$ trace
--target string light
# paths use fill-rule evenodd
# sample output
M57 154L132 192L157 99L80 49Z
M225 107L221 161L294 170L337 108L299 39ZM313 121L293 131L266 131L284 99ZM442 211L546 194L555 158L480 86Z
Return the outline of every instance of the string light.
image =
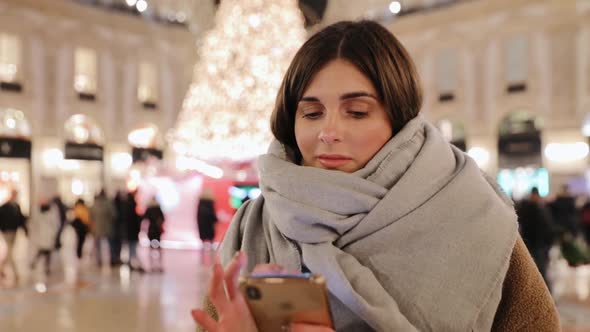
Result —
M186 96L175 128L168 137L177 153L205 160L240 160L251 159L265 151L270 141L269 119L281 80L294 54L306 38L304 20L295 0L238 0L236 1L222 1L216 16L214 29L204 36L203 45L199 51L200 62L195 66L193 83Z
M137 9L140 13L146 11L148 7L148 3L144 0L139 0L138 2L137 0L136 7Z
M401 9L401 5L399 1L392 1L389 5L389 9L392 14L396 14L400 13Z

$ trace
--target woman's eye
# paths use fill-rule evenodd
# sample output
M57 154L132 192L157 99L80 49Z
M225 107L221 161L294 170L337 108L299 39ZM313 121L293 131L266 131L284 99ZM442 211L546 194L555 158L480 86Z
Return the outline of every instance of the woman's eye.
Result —
M359 118L357 119L364 118L368 115L368 112L360 111L354 111L350 110L352 111L348 111L348 115L349 114L354 118Z
M310 112L303 115L303 118L311 119L315 119L319 118L322 114L322 112Z

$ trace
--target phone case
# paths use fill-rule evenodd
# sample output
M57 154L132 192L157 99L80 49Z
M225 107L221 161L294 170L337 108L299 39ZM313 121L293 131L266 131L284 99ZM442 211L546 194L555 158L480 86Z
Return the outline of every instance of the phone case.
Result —
M333 325L324 277L317 275L307 275L285 275L275 276L269 275L241 277L239 281L239 288L244 295L258 328L262 332L269 332L282 331L286 325L292 322L297 322L321 325L332 327Z

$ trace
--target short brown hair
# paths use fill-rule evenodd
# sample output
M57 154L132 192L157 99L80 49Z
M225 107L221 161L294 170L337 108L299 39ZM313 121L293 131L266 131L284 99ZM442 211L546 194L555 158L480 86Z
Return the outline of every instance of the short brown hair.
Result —
M295 115L298 103L303 96L305 90L315 75L319 71L329 62L335 59L343 59L355 65L373 84L389 116L394 134L418 114L422 103L422 92L414 63L406 50L393 34L376 22L365 20L357 22L344 21L333 24L314 34L297 52L286 73L279 90L271 119L271 129L276 139L292 150L294 161L298 163L302 157L297 145L294 130Z

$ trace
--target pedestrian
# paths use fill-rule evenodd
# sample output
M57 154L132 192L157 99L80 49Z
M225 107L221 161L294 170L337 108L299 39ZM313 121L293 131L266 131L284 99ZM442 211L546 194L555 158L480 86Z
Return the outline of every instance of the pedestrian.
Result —
M14 286L18 285L19 279L19 275L13 256L13 252L15 247L17 231L21 227L27 235L26 217L22 213L18 200L18 190L13 189L7 202L0 206L0 229L6 243L6 255L0 262L0 278L4 281L7 277L5 272L5 268L8 264L12 270L14 276L13 281Z
M545 205L539 193L538 188L533 187L528 198L524 199L517 204L516 209L520 226L520 233L530 253L549 289L551 289L550 281L547 276L547 271L549 260L549 252L556 236L556 228L553 224L552 217L550 212Z
M127 240L129 251L129 257L127 262L126 262L132 271L144 272L144 269L137 255L137 247L139 239L139 235L141 228L141 223L142 219L138 211L136 196L136 192L129 192L127 196L127 232Z
M210 188L204 188L204 189L199 199L197 211L197 224L200 238L203 244L203 248L207 251L211 250L215 235L215 225L218 220L216 214L214 197Z
M155 272L163 272L163 263L161 245L161 235L163 234L164 230L165 217L158 202L154 196L148 205L143 218L148 220L149 224L148 229L148 238L150 241L150 250L149 254L150 258L150 271Z
M94 227L94 234L97 264L100 268L104 260L102 249L106 242L110 252L112 246L114 231L115 216L114 203L110 200L109 200L104 189L103 188L95 198L94 203L90 211ZM112 256L111 258L112 262L114 259Z
M50 276L51 264L51 254L55 247L55 240L60 228L60 213L56 205L48 201L42 201L39 208L41 212L33 219L34 223L31 228L31 243L37 248L37 252L30 265L32 271L35 269L38 262L41 258L45 259L44 271L46 276Z
M111 245L111 266L117 266L122 264L121 255L122 243L127 234L127 220L128 216L127 195L123 191L118 190L113 201L115 212L115 219L112 238Z
M578 213L576 207L576 200L569 191L569 185L563 185L554 200L549 205L553 218L553 219L557 225L571 236L575 238L578 233Z
M82 259L83 253L83 248L87 235L92 229L92 222L89 210L83 199L77 199L74 205L73 211L73 215L72 226L75 229L77 237L77 243L76 252L78 259Z

